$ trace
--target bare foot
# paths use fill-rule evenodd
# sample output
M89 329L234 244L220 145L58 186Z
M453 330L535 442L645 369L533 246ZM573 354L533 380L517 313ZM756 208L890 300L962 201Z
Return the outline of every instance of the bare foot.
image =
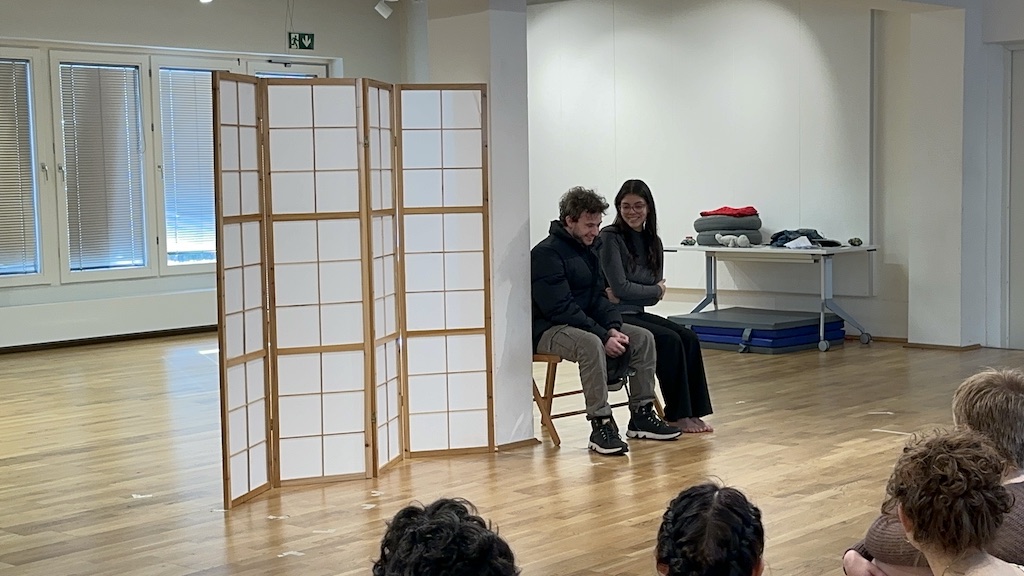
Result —
M693 419L695 422L704 428L703 432L714 432L714 428L709 424L708 424L699 417Z
M688 433L692 434L713 432L713 429L699 418L682 418L672 424L681 429L684 433Z

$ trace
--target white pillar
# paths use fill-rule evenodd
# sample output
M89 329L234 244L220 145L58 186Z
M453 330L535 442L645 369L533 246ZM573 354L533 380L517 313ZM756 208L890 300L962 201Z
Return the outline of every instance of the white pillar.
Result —
M495 443L500 446L534 438L532 394L532 343L531 336L528 131L527 92L526 0L431 0L428 5L429 76L431 82L483 82L488 84L490 149L490 202L493 348L495 427Z
M962 315L963 275L964 145L964 72L965 22L963 10L943 10L911 14L909 78L911 172L908 214L908 342L916 344L961 346L964 325Z
M427 2L423 0L416 0L405 3L402 7L402 15L405 20L406 33L404 37L405 45L405 82L412 83L425 83L429 81L428 36L427 32L428 14Z

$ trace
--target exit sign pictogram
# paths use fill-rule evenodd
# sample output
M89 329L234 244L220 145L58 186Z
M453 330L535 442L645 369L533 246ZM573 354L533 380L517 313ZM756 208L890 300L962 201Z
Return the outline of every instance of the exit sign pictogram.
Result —
M314 50L314 34L310 33L292 32L288 32L288 41L289 49L306 50Z

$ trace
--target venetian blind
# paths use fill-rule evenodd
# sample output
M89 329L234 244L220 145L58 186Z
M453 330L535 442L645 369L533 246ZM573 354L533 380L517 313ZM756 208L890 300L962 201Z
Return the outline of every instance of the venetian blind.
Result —
M68 221L69 266L72 271L96 270L147 266L143 171L144 142L142 130L139 68L134 66L61 63L59 69L64 152L63 159Z
M162 167L168 264L172 265L215 261L216 234L215 230L212 95L212 73L207 71L162 68L159 72L161 111L161 129L163 149Z
M32 134L29 61L0 59L0 275L34 274L39 272L39 257L36 198Z

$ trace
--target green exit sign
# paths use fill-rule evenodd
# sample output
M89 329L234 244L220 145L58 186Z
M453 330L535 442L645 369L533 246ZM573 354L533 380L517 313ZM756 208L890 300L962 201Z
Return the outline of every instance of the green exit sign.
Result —
M288 32L288 39L289 49L306 50L314 50L314 34L310 33L292 32Z

